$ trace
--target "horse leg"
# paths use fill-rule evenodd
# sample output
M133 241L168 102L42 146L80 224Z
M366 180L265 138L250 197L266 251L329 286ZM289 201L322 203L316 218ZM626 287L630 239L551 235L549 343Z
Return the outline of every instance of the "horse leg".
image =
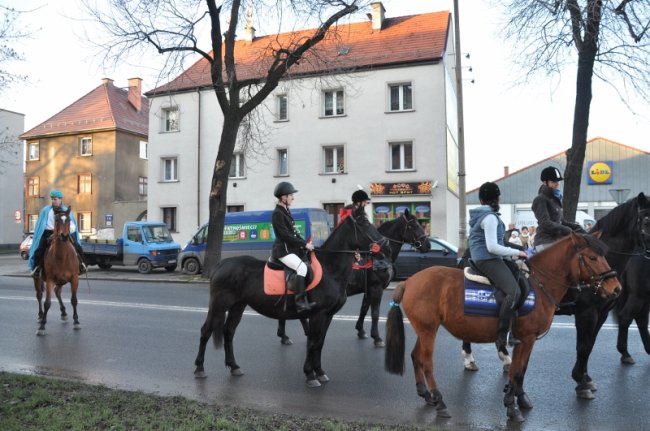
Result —
M44 305L44 310L42 318L40 322L39 328L36 334L40 336L46 335L45 327L47 320L47 314L51 305L51 295L53 288L53 283L47 281L46 286L46 297Z
M636 315L635 319L646 353L650 355L650 334L648 328L650 308L650 303L646 299L645 303L639 313Z
M374 286L372 297L370 300L372 325L371 328L371 337L373 338L375 347L385 347L385 344L379 333L379 320L380 312L381 300L383 289L379 290Z
M225 359L225 365L230 368L230 372L232 376L240 376L244 374L239 365L236 363L234 355L233 342L235 331L242 318L246 303L243 302L232 305L228 310L228 314L223 328Z
M471 346L471 342L462 341L462 348L461 352L463 359L464 369L470 371L478 371L479 369L472 352Z
M37 320L40 323L42 319L44 314L42 305L42 301L44 286L44 284L40 278L36 278L35 280L34 278L34 284L37 302L38 302L38 308L39 308Z
M321 366L321 354L325 338L333 316L325 314L325 312L320 312L310 317L309 324L309 333L307 343L307 355L304 363L303 370L306 376L306 383L308 387L318 387L322 384L330 380Z
M617 310L618 320L618 326L617 349L621 355L621 363L629 365L634 364L635 361L628 351L628 335L629 327L633 319L642 308L641 299L633 295L627 296L625 304Z
M503 373L507 374L509 371L512 361L512 360L506 347L504 346L497 348L497 350L498 356L502 363Z
M277 336L281 338L281 344L286 345L292 345L293 343L291 339L286 334L286 320L282 319L279 319L278 321Z
M357 335L359 339L367 339L368 337L364 329L364 321L368 310L370 306L370 303L367 292L364 293L358 319L356 323L355 328L357 331Z
M588 308L576 313L575 320L577 334L576 345L577 355L576 362L572 371L572 377L577 384L575 390L577 398L590 399L595 399L593 392L595 386L588 375L587 368L588 359L593 348L598 322L597 310Z
M55 293L59 303L61 314L61 320L66 321L68 317L66 309L63 302L61 294L62 290L62 286L57 285L55 288Z
M451 417L441 394L437 387L433 372L434 366L434 354L438 325L428 326L420 325L419 322L411 321L412 325L415 331L418 335L416 346L412 352L412 359L415 370L416 362L420 374L419 378L424 380L426 384L421 380L416 380L416 387L420 396L423 396L427 405L435 406L437 416L443 418L447 418ZM430 388L429 392L426 388Z
M223 343L223 328L225 319L225 315L227 307L223 305L219 295L215 295L211 297L209 309L204 323L201 327L199 349L195 362L196 367L194 372L195 378L205 378L206 376L204 369L204 360L207 343L214 333L214 340L215 348L221 347Z
M309 333L309 322L307 318L300 318L300 322L303 329L303 334L304 332L305 337L307 337Z
M510 367L509 374L509 380L504 389L504 404L508 419L514 422L522 422L526 419L522 415L520 409L532 409L533 405L523 388L524 377L527 370L527 366L535 339L534 335L522 340L521 344L515 346L513 357L513 362Z
M81 329L77 311L77 307L78 301L77 297L78 285L78 279L73 279L71 283L71 302L73 309L73 328L76 330Z

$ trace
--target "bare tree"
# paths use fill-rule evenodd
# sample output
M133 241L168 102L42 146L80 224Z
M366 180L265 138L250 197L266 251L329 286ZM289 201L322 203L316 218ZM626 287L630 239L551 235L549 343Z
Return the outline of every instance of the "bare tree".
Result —
M19 11L0 4L0 93L7 89L13 83L26 80L26 76L13 72L7 67L12 63L22 60L22 56L15 48L15 44L22 39L28 37L30 33L26 29L20 25L19 19L26 11Z
M81 0L96 20L110 34L110 40L102 43L107 57L115 59L151 46L159 53L167 56L163 74L169 76L183 66L189 55L199 55L209 63L212 86L220 106L223 122L217 157L214 166L209 199L209 226L204 275L209 273L211 268L220 261L223 229L227 202L227 184L231 161L242 121L264 101L299 61L315 61L306 57L325 37L332 37L332 27L341 19L361 9L363 0L225 0L220 2L216 0L141 0L137 1L109 0L108 5L88 4L93 0ZM282 16L290 16L295 22L312 20L319 24L308 35L301 31L300 36L273 40L266 51L268 55L259 60L259 78L239 81L235 40L241 17L253 9L257 10L259 16L276 16L279 27ZM209 49L202 48L201 29L209 28Z
M549 75L559 74L569 65L577 63L576 90L571 148L566 151L567 163L564 175L565 179L563 203L565 218L574 219L577 208L585 155L590 109L592 98L592 81L594 76L613 86L624 102L631 93L646 100L650 100L650 33L650 0L509 0L505 5L505 12L508 17L506 28L506 37L515 43L520 54L517 60L528 72L528 76L541 71Z

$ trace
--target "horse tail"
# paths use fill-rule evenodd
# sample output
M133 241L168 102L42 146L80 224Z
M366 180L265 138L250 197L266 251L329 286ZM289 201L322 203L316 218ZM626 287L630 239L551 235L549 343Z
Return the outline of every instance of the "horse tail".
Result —
M404 283L400 283L396 288L391 302L386 324L386 333L385 368L389 373L403 375L405 366L404 358L405 354L405 339L403 318L403 314L399 304L403 296L404 290Z
M220 349L223 345L223 328L225 323L226 313L225 309L215 300L212 300L206 321L206 323L211 331L212 338L215 349Z

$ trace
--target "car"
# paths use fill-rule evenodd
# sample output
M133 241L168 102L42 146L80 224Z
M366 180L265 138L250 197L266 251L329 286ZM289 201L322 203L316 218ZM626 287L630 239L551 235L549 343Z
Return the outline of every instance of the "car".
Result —
M29 257L29 253L32 243L33 239L33 235L31 234L26 237L25 238L20 245L19 250L20 255L22 259L27 260Z
M429 237L431 248L429 252L419 252L416 248L411 245L406 243L402 245L401 251L398 255L394 265L395 269L394 279L405 279L426 268L433 266L441 266L456 267L459 261L458 248L454 245L438 237Z

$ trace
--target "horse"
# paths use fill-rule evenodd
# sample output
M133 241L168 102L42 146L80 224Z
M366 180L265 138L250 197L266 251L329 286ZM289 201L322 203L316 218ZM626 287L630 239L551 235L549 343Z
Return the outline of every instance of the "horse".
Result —
M69 283L71 287L71 303L73 307L73 315L74 329L81 329L77 311L77 296L79 273L79 265L78 256L72 241L70 229L70 206L65 211L61 210L55 211L55 223L53 233L50 238L51 243L48 248L44 257L43 267L40 276L34 278L34 285L39 306L39 320L40 324L37 334L41 336L46 334L45 328L48 311L51 305L51 298L53 289L60 304L61 320L67 320L67 313L61 297L62 286ZM44 290L47 295L43 307L42 298Z
M649 223L650 215L650 201L642 192L635 197L615 207L592 227L589 233L599 237L608 247L606 258L610 266L624 279L629 279L626 268L629 258L647 254L648 247L642 239L643 229L650 230L644 223ZM572 370L572 377L577 384L575 388L577 398L590 400L595 398L596 384L588 373L588 361L599 331L606 320L610 310L616 306L618 298L605 300L582 290L571 289L562 301L562 307L556 314L574 315L576 328L576 361ZM470 342L463 342L463 353L466 369L472 369L471 361L473 361ZM505 370L510 359L506 352L498 352ZM619 298L627 298L626 290L630 288L630 282L622 283L622 292ZM619 341L626 337L627 328L621 329L619 324ZM621 360L627 364L625 353L621 352L623 356ZM622 346L618 340L617 347ZM478 369L474 363L474 369Z
M451 417L433 376L433 358L436 334L441 324L456 338L481 343L494 342L496 338L497 319L495 310L493 316L465 316L464 311L464 275L461 269L444 267L432 267L417 273L399 285L394 292L386 326L385 368L390 373L403 375L405 343L404 326L400 302L418 337L411 355L415 374L417 394L424 398L427 404L435 406L439 417ZM573 233L545 250L528 259L529 279L537 300L529 313L518 317L514 328L515 336L522 342L514 347L513 359L505 389L504 403L509 420L521 423L524 419L519 409L532 409L532 403L523 388L523 382L534 343L550 329L555 309L570 286L581 285L592 295L604 298L612 298L619 294L621 285L604 257L606 246L598 239L590 235Z
M359 340L368 338L364 328L364 321L369 308L371 309L371 337L373 338L375 347L384 347L385 344L379 333L379 321L381 300L384 291L390 282L394 273L393 268L374 268L372 259L368 259L365 264L353 264L352 280L348 283L346 291L348 296L364 294L358 319L355 326ZM407 209L402 215L379 226L378 230L389 242L391 260L394 264L403 244L408 243L421 252L426 252L430 250L430 243L424 231L416 218ZM277 336L281 338L281 343L285 345L291 345L293 341L286 335L285 320L281 319L278 323ZM307 334L308 328L306 319L300 319L305 335Z
M275 319L289 319L308 318L307 355L303 366L307 387L317 387L330 380L321 366L321 354L326 334L334 314L344 305L347 297L345 288L351 273L355 250L367 250L374 249L385 240L367 218L362 207L346 218L331 234L320 248L315 249L312 255L312 267L316 258L322 269L322 275L315 288L309 291L310 301L317 303L310 310L299 314L295 309L293 295L267 295L264 291L264 275L266 262L247 256L231 257L220 262L210 276L210 301L207 317L201 329L199 351L195 360L195 378L205 378L204 361L206 345L211 335L216 348L225 347L225 363L233 376L244 375L235 358L232 340L247 304L260 314Z
M616 305L614 315L618 323L617 349L621 355L621 363L629 365L634 364L635 360L627 350L628 330L632 320L636 321L639 332L645 351L650 355L650 335L648 327L650 308L650 214L646 212L639 216L639 226L641 234L641 243L642 247L638 247L630 258L621 279L621 283L623 287L623 292Z

